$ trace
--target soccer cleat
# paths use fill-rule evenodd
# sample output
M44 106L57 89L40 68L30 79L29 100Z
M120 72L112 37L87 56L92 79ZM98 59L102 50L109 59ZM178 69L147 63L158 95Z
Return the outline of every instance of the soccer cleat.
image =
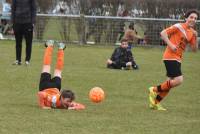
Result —
M11 64L13 65L21 65L22 63L17 60L15 61L13 61L15 62Z
M166 109L160 104L154 104L156 105L149 104L149 108L155 110L164 111L168 110Z
M155 87L150 87L149 90L149 102L150 102L149 106L150 108L154 108L156 104L155 105L155 101L157 94L157 93L153 91L153 88Z
M155 105L149 104L149 108L152 109L156 108L155 107Z
M155 102L157 94L157 93L153 91L154 87L150 87L149 90L149 102L150 100L149 108L156 110L165 111L167 110L159 103L156 104Z
M135 65L131 67L135 70L138 70L139 69L138 65Z
M155 110L166 111L168 109L166 109L159 103L155 105L154 108Z
M47 40L44 45L46 46L44 47L52 46L53 48L54 44L54 40Z
M60 49L64 50L66 47L67 46L63 43L57 43L58 49Z

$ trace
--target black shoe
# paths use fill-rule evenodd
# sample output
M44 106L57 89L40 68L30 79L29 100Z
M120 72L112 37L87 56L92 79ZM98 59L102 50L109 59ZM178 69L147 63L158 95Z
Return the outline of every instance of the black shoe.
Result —
M13 65L21 65L22 63L17 60L15 61L13 61L15 62L11 64Z
M135 65L131 67L135 70L138 70L139 69L138 65Z

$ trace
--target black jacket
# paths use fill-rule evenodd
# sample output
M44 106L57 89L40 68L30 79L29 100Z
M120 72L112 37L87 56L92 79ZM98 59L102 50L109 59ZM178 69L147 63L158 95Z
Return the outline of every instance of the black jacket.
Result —
M125 65L127 62L132 62L133 60L133 56L131 51L129 51L126 49L119 47L115 49L111 57L111 60L114 61L115 64L121 66Z
M34 24L36 20L36 1L34 0L12 0L12 4L11 8L12 8L11 16L12 22L13 24L17 23L22 24L26 23L30 23Z

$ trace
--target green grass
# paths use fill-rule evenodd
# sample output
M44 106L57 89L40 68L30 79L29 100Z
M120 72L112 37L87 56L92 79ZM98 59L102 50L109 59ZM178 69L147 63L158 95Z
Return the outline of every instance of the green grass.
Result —
M140 71L133 71L111 70L105 68L105 60L110 57L114 47L84 46L74 46L70 45L65 51L65 67L63 71L63 81L62 86L71 88L76 94L76 101L86 105L86 109L82 111L56 110L42 110L38 108L36 94L38 90L38 84L41 71L44 48L42 45L34 44L31 64L28 68L24 65L20 66L12 66L11 64L15 58L14 42L10 41L0 41L0 113L0 134L56 134L60 133L73 134L161 134L196 134L200 133L200 92L199 88L200 74L200 52L196 53L186 52L182 66L182 70L184 74L184 83L180 86L172 90L165 100L164 99L163 104L169 111L153 111L148 108L148 95L147 88L152 85L156 85L165 80L165 69L161 59L163 50L156 48L134 48L133 50L136 60L140 67ZM106 94L106 100L99 104L95 104L89 101L88 96L89 90L95 86L99 86L103 88ZM25 45L23 45L23 60L24 58L24 51Z

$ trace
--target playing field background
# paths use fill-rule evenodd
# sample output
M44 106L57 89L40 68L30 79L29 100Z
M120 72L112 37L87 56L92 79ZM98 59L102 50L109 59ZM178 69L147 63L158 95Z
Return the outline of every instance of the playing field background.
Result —
M148 94L147 90L149 86L156 85L165 80L165 69L161 59L164 48L140 48L142 47L133 48L135 59L141 69L134 71L110 70L105 67L106 60L109 58L115 46L77 46L69 45L65 51L65 66L63 72L63 76L62 87L67 87L72 89L76 94L76 101L86 105L86 109L82 111L56 110L57 109L47 110L38 109L36 94L38 90L38 84L41 71L44 48L42 43L34 43L32 55L31 65L27 67L24 64L20 66L15 66L11 65L15 58L15 48L14 41L0 41L0 134L199 134L200 132L200 57L200 53L185 52L184 61L182 65L182 71L184 75L184 83L180 86L172 90L169 95L163 102L163 106L167 108L167 111L153 111L148 108ZM104 102L99 104L95 104L89 101L88 96L89 90L95 86L99 86L103 88L106 94L106 98ZM23 53L22 58L24 61L25 46L23 44ZM55 62L56 48L53 59Z

